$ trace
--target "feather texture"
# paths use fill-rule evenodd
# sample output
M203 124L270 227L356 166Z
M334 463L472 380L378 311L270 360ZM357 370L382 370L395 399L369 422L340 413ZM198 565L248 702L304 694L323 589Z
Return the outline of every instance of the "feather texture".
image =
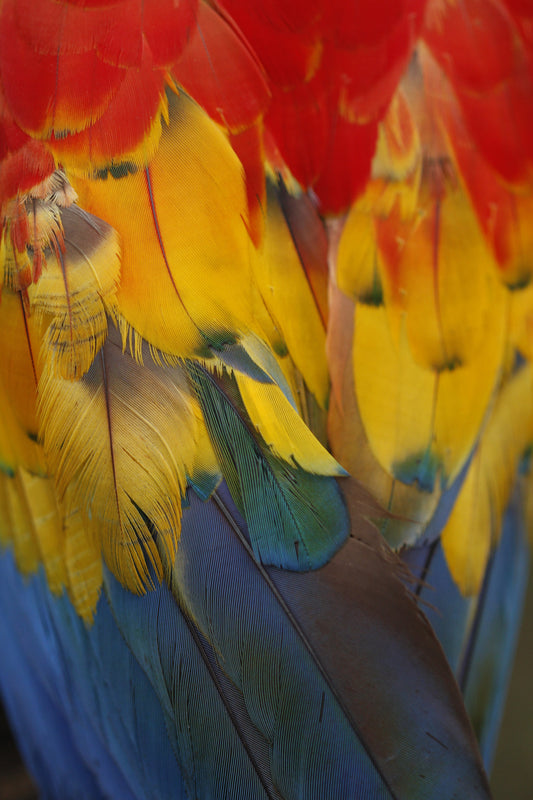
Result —
M0 647L7 654L0 672L0 688L28 761L46 797L313 800L490 798L487 776L514 646L527 567L526 527L531 527L527 488L531 482L532 239L528 227L533 199L533 87L531 20L523 2L411 0L317 0L115 0L3 0L0 7Z
M118 236L107 224L74 206L63 210L58 221L58 230L52 241L46 242L48 249L45 253L47 265L40 280L29 288L30 306L39 314L51 319L43 345L43 361L50 359L52 363L51 369L63 378L77 379L86 373L107 337L107 314L112 314L116 309L115 297L120 268Z
M51 369L45 370L40 383L40 407L44 449L55 473L59 495L64 502L71 502L83 515L91 535L97 538L108 562L131 590L141 591L152 564L160 580L162 565L155 545L153 526L167 546L170 559L175 550L180 527L181 497L185 490L187 472L193 469L196 429L199 424L184 372L178 368L164 370L156 365L146 352L143 368L121 349L120 338L117 331L110 333L91 368L81 380L73 382L56 376ZM138 429L138 435L131 437L133 427Z
M375 544L379 535L359 518L358 539L351 539L324 569L297 577L279 569L264 570L255 563L246 540L246 531L238 528L238 519L222 492L218 510L194 502L184 524L183 545L178 552L172 588L216 651L218 663L242 692L248 714L269 742L269 755L276 784L284 797L323 797L358 786L369 797L423 797L431 785L432 797L451 797L464 779L474 795L484 796L484 783L475 760L461 760L460 754L471 752L471 735L467 725L461 734L439 704L461 707L458 694L452 702L453 686L446 671L439 668L440 652L422 618L412 613L411 602L399 579L400 570ZM394 620L390 618L390 628L382 628L380 605L393 595L398 620L409 618L413 626L408 637L398 641L399 650L406 649L388 664L402 665L394 676L382 662L383 648L394 646ZM434 657L433 668L426 671L427 684L416 684L416 691L424 694L427 718L409 721L409 698L415 687L408 674L417 674L417 649L426 658ZM236 611L223 610L217 600L222 589L198 593L198 585L210 586L230 578L217 567L222 562L236 572L231 583L244 587L227 598ZM208 532L213 559L193 558L193 552L202 547L204 532ZM299 783L292 766L305 760L305 783ZM423 775L406 756L408 749L424 763ZM446 773L443 748L454 762L453 778ZM352 681L352 673L374 676L363 686ZM326 612L327 626L316 618L316 602ZM344 657L338 660L334 642L342 638ZM306 719L296 737L289 731L296 721ZM385 719L392 738L388 747L382 725ZM248 593L264 598L258 603L245 600ZM215 526L210 518L214 512L220 520ZM380 616L380 625L373 623L374 613ZM197 572L186 567L191 563L197 564ZM383 703L376 715L374 703ZM397 759L398 746L405 755ZM292 680L309 688L297 688ZM273 673L283 677L273 682ZM371 686L380 687L376 695Z
M234 394L237 387L228 380L224 383L195 365L191 365L190 372L205 418L212 442L224 476L236 501L249 521L252 545L257 558L265 562L298 570L321 565L330 557L347 535L347 519L340 493L333 478L327 477L331 470L331 461L327 465L326 476L306 472L295 463L286 462L269 451L267 444L257 436L252 436L244 409L239 409L239 396Z
M522 606L527 581L529 557L526 526L527 518L521 509L521 493L528 490L524 482L516 489L513 499L503 518L501 539L491 556L479 594L467 596L455 585L440 544L436 543L404 552L403 557L412 572L420 580L415 592L425 606L425 611L445 651L449 662L465 695L465 701L479 740L484 761L489 769L493 757L509 676L509 665L514 653L519 622L515 611ZM447 622L448 614L454 621L453 627ZM446 597L446 609L441 602L442 597Z

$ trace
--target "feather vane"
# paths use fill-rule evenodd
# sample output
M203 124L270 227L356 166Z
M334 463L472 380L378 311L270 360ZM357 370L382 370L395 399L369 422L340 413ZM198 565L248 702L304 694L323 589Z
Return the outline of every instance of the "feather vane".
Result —
M155 535L162 538L170 554L174 552L179 534L182 496L185 490L187 471L192 469L199 415L182 369L159 368L145 351L143 368L122 350L118 332L112 330L88 372L79 381L69 381L55 375L53 370L45 368L40 384L40 415L44 449L55 475L60 498L74 503L83 515L89 531L97 538L107 563L132 591L141 591L149 578L149 565L153 565L158 580L162 578L162 566L154 540ZM66 491L70 485L73 491L67 496Z

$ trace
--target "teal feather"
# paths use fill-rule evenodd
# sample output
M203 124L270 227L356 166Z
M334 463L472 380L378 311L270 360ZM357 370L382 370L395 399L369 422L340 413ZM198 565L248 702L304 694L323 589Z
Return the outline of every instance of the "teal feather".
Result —
M224 476L233 498L248 524L252 548L257 558L263 563L295 570L315 568L326 563L348 536L349 521L339 488L335 479L306 472L295 463L290 464L275 456L267 447L252 427L240 402L237 387L229 374L220 379L196 364L189 364L188 369L204 413L208 430Z

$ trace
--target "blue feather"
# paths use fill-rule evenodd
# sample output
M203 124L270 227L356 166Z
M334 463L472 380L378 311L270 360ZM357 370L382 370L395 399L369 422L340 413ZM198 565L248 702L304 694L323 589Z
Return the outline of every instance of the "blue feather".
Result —
M347 797L364 785L369 798L389 798L385 780L355 734L345 713L270 582L253 557L245 539L240 537L228 518L214 502L202 503L191 495L189 508L184 514L182 535L173 573L173 589L178 600L211 644L219 665L233 685L240 690L246 715L240 728L243 739L251 744L258 734L264 739L263 760L270 766L270 786L276 786L282 797L316 799L330 796L334 790Z
M268 797L261 780L233 723L214 676L209 658L203 647L195 626L181 613L168 587L164 584L143 596L137 597L128 592L108 573L106 577L106 588L120 632L150 680L166 718L185 787L184 796L199 797L209 800L260 798Z
M397 798L447 800L464 784L470 786L471 800L488 796L474 741L464 718L459 695L429 627L400 581L400 564L379 542L379 534L361 520L356 533L327 567L307 574L263 567L254 556L249 533L224 484L210 501L202 502L191 489L170 588L164 583L141 597L129 593L106 569L103 591L90 629L79 620L68 598L51 596L42 572L25 583L19 576L9 552L0 560L0 602L12 610L0 629L0 646L11 649L13 662L1 688L7 698L29 663L28 692L15 703L29 739L43 743L38 755L27 753L29 763L51 798L80 797L154 800L164 797L210 800L307 800L342 797L351 800ZM72 750L72 757L64 777L58 753ZM53 734L46 739L44 720L54 722Z
M224 697L228 680L239 698L239 718L235 720L242 738L260 757L258 764L267 786L275 785L283 797L426 797L430 786L433 798L449 798L464 781L471 785L471 797L485 797L486 788L471 731L463 717L461 698L426 621L414 609L414 602L402 586L395 558L380 547L377 531L360 519L356 534L326 567L307 574L262 567L254 557L249 533L224 484L210 502L202 504L192 492L184 514L182 534L172 576L172 589L180 607L199 630L211 664L214 657L217 674L226 678L217 682Z
M473 723L487 770L491 767L521 618L529 567L529 553L527 541L527 529L521 505L522 499L518 488L504 516L500 542L491 557L480 594L474 598L461 595L449 571L440 542L407 550L403 554L403 559L419 582L416 592L441 644L463 692L467 710Z
M42 571L27 582L20 577L11 554L7 552L0 559L0 600L3 610L0 626L0 647L7 655L0 676L2 694L11 719L20 736L26 760L46 796L60 800L68 798L119 798L123 800L155 800L162 797L186 797L160 705L145 675L118 631L105 597L100 598L93 625L89 630L78 617L68 598L51 596Z
M529 571L528 532L523 510L524 497L517 491L504 516L501 540L491 559L481 594L479 612L475 624L475 634L462 666L460 681L464 693L467 710L471 717L480 743L480 748L488 771L491 768L521 622Z

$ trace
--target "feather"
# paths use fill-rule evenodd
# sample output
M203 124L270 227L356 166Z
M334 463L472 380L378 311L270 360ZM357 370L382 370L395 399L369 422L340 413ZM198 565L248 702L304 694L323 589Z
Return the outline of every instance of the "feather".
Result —
M310 197L304 193L293 196L288 190L280 176L278 180L278 200L299 259L304 269L312 294L323 324L325 328L328 316L327 283L327 276L328 272L327 255L328 246L327 238L316 209Z
M153 153L161 132L160 115L165 113L164 91L166 66L178 59L195 24L197 4L194 0L183 0L177 6L171 2L149 2L141 7L135 0L124 0L110 7L85 9L71 3L58 5L50 0L39 0L38 4L8 2L2 7L0 74L2 89L16 123L39 138L50 139L57 160L64 164L73 159L83 162L84 168L104 167L120 155L143 165Z
M54 472L60 499L70 501L82 514L90 532L98 541L107 562L131 590L140 591L148 577L148 564L154 565L157 577L161 579L161 564L153 538L152 524L165 542L170 554L174 552L180 527L181 497L185 490L187 471L192 471L196 432L199 422L194 400L189 391L185 375L180 368L164 369L156 365L145 350L143 368L121 349L118 333L112 330L90 369L80 381L72 382L56 376L52 370L45 368L40 385L40 417L44 448ZM66 496L68 486L73 490Z
M138 597L125 592L112 576L107 575L106 589L116 622L123 638L150 682L166 720L182 780L177 785L178 797L197 796L215 799L256 797L268 798L253 763L251 763L244 743L232 724L232 713L221 696L208 655L200 643L198 631L179 611L169 589L164 583L154 591ZM210 733L216 729L216 747L214 747ZM184 787L181 795L179 791L180 784Z
M261 314L262 302L253 288L252 275L253 248L246 232L247 204L242 167L224 135L202 110L184 95L170 98L171 127L165 129L158 152L147 171L126 171L119 177L107 176L76 183L82 206L121 232L121 278L116 300L121 317L152 345L164 352L180 356L207 355L209 345L218 347L259 326L251 314ZM146 280L145 266L150 265L150 281ZM175 174L175 162L180 163L179 178ZM206 205L205 197L217 199ZM263 320L272 328L263 310Z
M502 521L502 532L499 545L493 554L486 573L484 585L480 593L477 617L475 621L475 637L465 655L459 675L460 685L464 694L466 707L477 735L487 770L491 768L517 641L522 609L524 601L529 567L529 553L525 520L521 507L523 503L521 493L524 487L517 486L511 502Z
M454 579L465 594L477 594L484 578L486 564L495 543L499 540L503 515L511 497L518 465L533 440L533 421L529 404L532 391L530 367L524 367L509 379L499 395L482 440L473 460L468 474L449 519L442 532L442 544Z
M242 399L246 398L245 407L253 424L277 454L289 461L299 452L297 460L302 465L307 464L310 472L332 472L341 475L342 469L334 464L329 455L323 452L327 445L324 429L325 413L309 390L302 376L289 356L276 356L262 340L252 334L241 338L239 344L226 345L221 349L213 350L214 359L205 360L203 364L209 371L220 375L224 368L234 377L238 384ZM316 438L322 445L322 450L318 445Z
M101 553L95 538L87 535L83 516L73 501L66 499L64 508L60 508L64 532L63 558L66 572L66 590L76 612L83 621L91 624L101 591L103 576L103 569ZM73 492L71 487L66 493Z
M35 572L39 565L39 550L33 521L30 515L28 506L25 502L19 474L15 472L13 476L0 475L1 485L1 512L2 544L12 543L18 566L21 572L26 575Z
M448 189L444 197L428 198L423 181L416 217L400 224L394 213L379 223L377 234L384 267L383 275L393 329L398 323L394 313L401 307L405 312L405 326L410 347L417 363L437 369L443 369L465 364L475 356L493 321L491 310L501 299L494 273L490 252L480 230L467 198L460 192ZM458 325L456 320L468 317L467 324ZM431 177L427 181L441 181L442 177ZM434 166L437 175L444 167Z
M344 471L316 439L276 384L257 383L246 376L236 373L235 378L240 395L251 421L268 447L281 459L288 462L294 462L308 472L324 475L341 475Z
M464 694L466 706L473 723L486 767L490 769L508 681L509 668L516 645L518 623L527 581L529 555L526 538L525 521L521 508L521 494L526 488L523 481L515 487L512 500L503 518L501 539L491 556L479 595L464 595L454 581L440 543L404 551L402 556L418 581L416 592L439 639Z
M295 463L284 461L271 452L263 440L251 432L246 413L239 405L239 397L234 383L228 378L222 381L195 364L190 364L188 370L198 396L212 443L225 478L236 502L248 520L253 548L257 558L265 563L280 565L294 569L307 569L324 563L335 551L347 535L347 522L344 507L334 479L320 474L315 475L305 471ZM327 474L331 474L332 461L327 461ZM317 440L313 447L320 453L321 448Z
M380 527L392 546L416 542L437 508L440 497L440 487L438 483L433 492L422 490L418 483L405 484L380 465L371 447L362 423L354 386L354 371L351 363L353 356L351 343L355 318L353 302L335 287L332 291L332 322L328 331L328 356L332 377L332 390L330 407L328 413L328 432L332 452L339 462L353 476L364 483L371 482L372 492L383 508L391 513L381 515ZM349 337L342 346L344 334Z
M432 633L414 607L386 553L375 547L379 535L359 518L355 534L326 568L297 576L282 570L261 568L254 559L238 514L223 489L214 503L201 505L191 496L191 508L185 512L182 539L173 574L173 592L213 648L217 663L242 693L249 720L244 723L241 736L252 738L251 726L258 727L269 743L267 754L274 784L283 797L326 797L338 792L348 794L353 786L365 787L365 797L425 796L431 785L432 797L450 797L467 775L473 796L486 796L473 741L466 719L459 722L461 701L432 639ZM388 610L395 609L404 632L409 627L409 638L397 640L390 633L397 623L390 617L384 628L379 606L394 591L395 602ZM395 758L398 746L395 713L406 737L403 759ZM417 692L417 701L429 714L423 723L414 708L410 715L411 692ZM422 752L423 771L410 764L404 752L410 748L417 765ZM420 672L415 665L418 657L430 658L432 666ZM225 595L230 608L221 607L220 598L227 584L236 588ZM383 650L398 646L397 657L383 661ZM304 764L305 783L298 783L298 772L289 765ZM363 689L353 675L374 675ZM294 719L305 720L295 738L292 733ZM317 615L317 607L325 611L329 622L325 627ZM392 738L388 746L382 722L385 718ZM212 552L212 558L198 558L206 547ZM409 681L409 670L425 680ZM449 757L455 766L447 772L444 762ZM344 657L338 658L340 641Z
M60 593L66 582L65 564L62 557L63 545L63 534L62 523L55 495L53 480L49 478L45 478L29 473L21 467L17 473L15 481L20 503L26 510L28 522L31 527L31 533L37 549L37 563L42 564L50 590L54 594ZM21 572L35 571L36 565L25 569L21 564ZM22 549L15 538L14 548L16 553Z
M475 362L450 371L436 372L421 368L414 360L404 336L395 344L392 339L384 310L358 304L356 312L356 331L354 339L354 378L359 406L364 427L372 448L382 465L398 478L407 483L417 480L422 488L432 491L438 472L444 486L454 479L464 464L475 444L495 390L503 359L503 324L492 335L488 332ZM384 400L377 402L376 392ZM399 425L399 432L392 433Z
M530 83L531 53L524 30L517 26L507 12L506 3L484 3L479 0L467 0L461 10L456 7L450 7L429 15L424 36L440 66L451 82L470 136L489 164L509 183L522 183L530 176L532 149L528 132L531 121ZM475 58L470 48L473 38L484 53L484 59ZM450 48L454 53L453 59L449 58ZM444 29L451 34L443 37Z
M6 0L0 3L0 541L0 689L44 797L253 800L489 798L487 776L516 635L527 567L525 528L531 526L531 337L533 309L530 219L533 193L531 16L522 0L464 0L459 4L410 0L345 0L113 0Z
M3 423L0 430L0 459L3 470L12 473L18 465L22 465L36 473L45 474L45 468L42 453L36 443L38 428L36 409L36 389L40 374L40 366L38 360L40 345L40 331L34 320L27 317L21 295L4 289L0 306L0 330L2 334L2 358L0 358L0 406Z
M2 605L11 596L21 598L17 613L1 615L0 638L11 643L1 680L17 688L10 695L8 709L17 729L32 730L39 739L39 747L24 747L24 753L43 789L51 796L79 797L88 800L113 796L131 800L152 800L164 796L184 797L180 790L181 780L166 730L165 719L146 675L125 644L105 600L101 599L91 629L80 620L66 597L52 597L41 571L25 584L16 570L11 554L5 552L0 559ZM158 766L156 782L146 774L143 766L145 757ZM30 701L27 718L14 711L20 704L20 694ZM121 708L120 715L110 713L112 708ZM106 721L103 725L101 713L105 708Z
M322 407L326 406L328 393L328 378L325 354L325 332L316 301L307 280L304 261L298 249L298 238L291 231L281 204L282 191L277 191L269 184L267 195L265 230L256 274L258 286L266 306L283 338L291 357L310 390ZM295 208L292 217L298 216Z
M73 206L62 211L59 218L59 229L45 251L46 265L40 280L29 289L30 305L38 314L51 319L42 347L43 362L50 358L52 371L67 379L77 379L86 373L107 336L107 314L113 314L116 309L116 291L120 268L118 236L106 223Z
M259 61L240 32L231 25L209 5L199 4L197 24L193 38L171 71L175 79L209 114L214 120L236 134L250 127L264 112L269 100L269 89ZM239 85L239 94L232 90L235 84Z

